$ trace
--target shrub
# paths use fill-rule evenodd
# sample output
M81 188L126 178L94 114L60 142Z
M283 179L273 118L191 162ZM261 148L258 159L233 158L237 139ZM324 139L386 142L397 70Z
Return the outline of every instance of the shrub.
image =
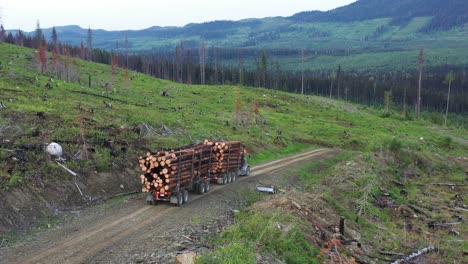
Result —
M388 139L384 140L383 144L383 148L390 151L390 152L395 153L399 152L402 149L403 145L401 141L395 138L391 138L393 139Z
M451 137L445 136L447 137L443 137L438 140L437 145L441 148L450 148L453 142L453 139Z
M109 171L111 162L111 158L110 151L106 149L98 148L97 147L96 152L94 155L96 170L99 172L105 172Z

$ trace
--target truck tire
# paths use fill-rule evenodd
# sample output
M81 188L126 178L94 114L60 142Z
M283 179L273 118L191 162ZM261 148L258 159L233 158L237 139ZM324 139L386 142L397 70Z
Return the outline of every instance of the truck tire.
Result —
M177 201L176 206L181 206L183 203L183 196L182 192L178 192L177 195Z
M225 174L223 176L223 185L225 185L229 183L228 176L229 175Z
M201 195L202 194L205 192L205 186L203 182L202 182L198 184L197 189L197 193Z
M208 193L210 189L210 182L209 181L205 181L204 186L205 184L205 193Z
M183 203L185 203L183 204L188 203L189 199L189 194L188 190L183 190L182 195L183 193Z
M235 172L232 172L231 175L231 182L235 182L236 181Z

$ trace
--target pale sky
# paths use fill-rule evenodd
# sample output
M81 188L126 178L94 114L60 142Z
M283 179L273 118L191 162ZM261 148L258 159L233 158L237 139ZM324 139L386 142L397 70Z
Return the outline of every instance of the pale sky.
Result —
M36 23L39 19L41 28L48 28L54 26L78 25L84 28L114 30L143 29L153 26L181 26L191 23L197 23L218 20L237 20L245 18L260 18L274 16L289 16L302 11L321 10L323 11L346 5L356 0L112 0L78 0L74 1L64 0L0 0L0 19L6 29L21 29L29 32L36 28Z

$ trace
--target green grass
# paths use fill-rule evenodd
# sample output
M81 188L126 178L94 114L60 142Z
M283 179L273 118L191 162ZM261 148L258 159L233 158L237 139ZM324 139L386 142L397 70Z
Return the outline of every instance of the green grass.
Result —
M197 263L217 263L221 264L230 263L256 263L256 253L258 249L261 252L270 254L287 263L318 263L316 257L319 253L318 249L314 248L305 238L303 234L311 231L310 227L302 220L291 215L280 212L249 211L237 215L237 222L226 231L222 233L220 237L214 240L215 250L211 253L204 255L198 259ZM277 228L284 225L284 229Z
M318 184L326 177L332 174L336 164L350 159L352 155L351 153L342 153L333 158L318 162L312 163L300 168L292 173L294 175L298 175L301 180L305 183L306 188L309 188Z

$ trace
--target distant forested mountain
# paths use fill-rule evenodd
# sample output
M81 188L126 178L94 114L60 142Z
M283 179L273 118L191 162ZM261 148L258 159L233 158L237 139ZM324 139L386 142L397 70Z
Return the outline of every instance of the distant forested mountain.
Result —
M422 47L428 51L427 66L454 65L465 67L468 63L468 0L359 0L351 4L325 12L315 11L302 12L289 17L271 17L259 19L245 19L237 21L222 20L203 23L193 23L180 27L163 27L155 26L141 30L130 30L110 31L92 28L93 48L122 53L128 46L128 51L146 55L158 53L161 58L174 58L177 46L190 51L194 55L198 54L202 39L209 49L208 59L214 62L213 50L220 49L217 55L224 65L238 65L240 55L245 62L244 67L254 69L261 53L265 49L271 60L279 64L282 69L296 71L303 67L295 61L303 49L305 56L305 67L310 70L333 69L339 64L348 69L358 70L367 69L378 70L413 69L418 51ZM56 31L60 43L79 46L83 40L86 45L88 29L77 26L57 26ZM52 28L42 30L47 41L51 42ZM13 35L18 34L16 30L10 30ZM30 32L28 36L34 36L34 32Z
M359 0L351 4L325 12L315 11L302 12L289 17L275 17L259 19L246 19L238 21L217 21L202 23L192 23L182 27L160 27L156 26L141 30L110 31L93 29L95 43L94 47L109 49L114 49L118 41L122 42L127 34L131 50L164 50L173 49L178 42L183 40L187 47L194 47L199 45L200 38L204 38L208 44L218 46L222 48L290 48L292 42L303 46L297 48L308 48L315 47L322 48L349 49L341 42L346 41L357 41L373 39L386 41L391 40L387 35L398 36L398 42L405 41L411 41L411 34L446 31L456 27L462 27L468 23L468 0ZM82 39L86 39L87 30L76 26L55 27L62 42L78 45ZM354 29L364 27L356 34L346 28L351 24ZM307 45L303 38L305 35L308 40L317 42L313 45ZM43 29L46 38L50 36L52 29ZM423 36L412 36L419 40L426 41ZM399 28L405 35L400 38ZM378 39L383 33L387 33L384 38ZM421 42L412 46L421 46ZM321 47L321 42L326 44ZM372 45L365 43L367 47Z
M447 29L468 23L468 0L449 0L445 1L439 0L360 0L347 6L342 7L326 12L319 12L315 11L299 13L289 18L299 22L340 22L359 21L391 17L396 24L408 23L412 18L428 16L432 18L429 24L425 26L423 30Z

